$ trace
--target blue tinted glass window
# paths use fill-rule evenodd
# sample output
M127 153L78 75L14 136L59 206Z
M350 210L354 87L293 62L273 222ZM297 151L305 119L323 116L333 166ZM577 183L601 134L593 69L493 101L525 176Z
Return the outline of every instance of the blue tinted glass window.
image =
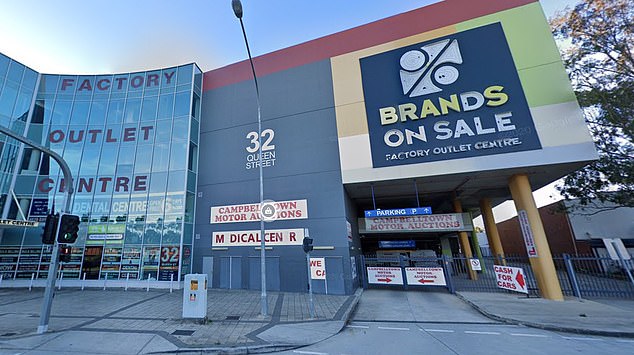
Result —
M135 150L136 150L134 146L128 146L122 145L120 148L118 160L117 165L117 175L121 176L130 175L132 174L133 170L135 155Z
M53 118L52 122L56 124L68 124L69 120L72 102L64 100L64 101L57 100L54 107L53 114Z
M151 121L155 120L156 116L157 110L158 97L152 96L154 97L147 97L143 99L142 109L141 114L141 121Z
M99 166L99 175L115 175L115 170L116 165L118 150L118 144L111 144L105 149L101 149L101 156Z
M124 125L122 128L121 144L128 145L136 145L137 141L143 138L143 133L139 130L137 125Z
M141 104L141 99L129 99L126 104L124 120L124 123L131 123L138 122L140 114Z
M189 65L187 66L183 66L178 68L177 76L178 76L177 80L177 85L187 84L191 83L192 79L192 67L193 66Z
M156 122L156 126L155 141L158 143L170 142L172 121L170 120L160 120Z
M0 77L2 77L6 76L6 72L7 73L10 60L9 58L1 54L0 55Z
M154 153L152 170L153 172L162 171L167 171L169 162L169 144L155 144L154 149Z
M97 171L100 154L98 147L93 148L88 148L84 150L84 154L81 158L81 171L80 169L82 175L96 175ZM65 152L64 157L65 159L67 152Z
M9 117L12 115L13 109L18 93L18 85L13 83L7 82L4 88L1 93L0 100L0 114Z
M149 123L142 123L139 128L138 138L139 142L144 144L147 143L152 143L154 142L155 130L156 130L154 125L153 124L148 122Z
M13 61L12 61L9 66L9 70L8 72L7 79L13 81L20 84L25 67L17 62Z
M113 76L108 75L106 76L97 76L95 80L95 84L94 91L95 95L100 94L100 95L109 93L112 87L113 83Z
M71 124L76 124L87 123L89 111L90 103L89 101L74 101L71 117Z
M173 140L188 140L189 117L185 116L186 117L179 117L174 119L172 135Z
M142 91L145 85L145 83L146 79L144 71L140 73L134 73L130 75L129 82L129 91L131 92L138 91Z
M77 85L76 94L77 97L82 97L82 99L91 98L95 85L95 76L80 76L77 81Z
M90 120L89 120L91 125L99 125L103 126L104 121L105 122L107 103L106 101L97 101L97 100L92 102L92 105L90 111Z
M167 180L168 174L165 172L160 172L156 173L152 173L150 179L150 187L149 192L152 193L163 193L166 191L167 185Z
M37 79L38 73L32 70L33 69L26 68L24 74L22 84L25 88L31 91L34 91Z
M134 173L149 173L151 170L152 160L153 146L146 144L142 144L137 146L136 158L136 162L134 168Z
M58 84L59 78L59 76L55 75L42 75L41 81L40 88L44 88L44 91L50 93L55 92Z
M124 75L115 75L112 82L111 87L111 92L114 93L124 93L127 91L129 83L129 79L127 74L122 74Z
M104 149L109 149L110 147L109 145L116 142L119 142L121 138L121 126L119 125L108 125L105 130L104 137Z
M170 160L171 161L170 166L170 170L183 169L183 170L187 168L187 160L183 157L185 157L188 151L188 141L177 141L172 143L171 153Z
M171 171L169 174L167 192L185 192L185 181L186 173L183 169L182 171Z
M176 68L170 68L162 70L161 77L161 86L162 88L169 87L175 87L176 83Z
M174 100L174 95L172 94L169 94L165 95L161 95L159 99L159 103L158 116L159 119L164 118L171 118L172 116Z
M120 123L123 121L124 105L124 100L112 100L109 104L108 110L107 121L109 123Z
M174 116L179 116L190 115L191 92L182 92L176 94L174 109Z
M26 115L30 107L32 100L32 92L26 89L22 88L19 92L16 103L14 108L14 112L13 117L17 118L22 117L24 118L24 121L26 121Z

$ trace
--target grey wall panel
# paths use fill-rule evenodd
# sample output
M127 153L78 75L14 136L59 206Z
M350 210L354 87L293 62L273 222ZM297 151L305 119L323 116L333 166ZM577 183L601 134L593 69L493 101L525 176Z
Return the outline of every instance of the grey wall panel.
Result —
M275 160L263 168L264 178L325 171L340 171L334 107L281 118L263 123L263 130L270 129L274 131L270 145L275 148L263 154L263 160L269 160L268 155L275 155ZM247 135L251 132L257 132L257 124L244 125L214 131L201 133L199 173L198 185L203 185L235 181L258 180L259 170L255 164L259 158L257 153L249 153L246 147L254 147ZM263 143L271 136L266 134L262 139Z
M322 109L334 106L330 60L324 60L257 78L260 89L261 113L263 121ZM236 126L257 123L257 110L255 92L253 81L245 81L239 83L203 92L202 109L204 116L201 125L201 133Z

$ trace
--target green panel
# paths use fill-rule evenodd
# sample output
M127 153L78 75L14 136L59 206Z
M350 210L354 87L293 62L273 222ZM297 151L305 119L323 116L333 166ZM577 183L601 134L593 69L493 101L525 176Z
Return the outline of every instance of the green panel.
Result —
M577 100L572 90L569 79L561 62L549 64L519 71L520 79L530 108L573 101Z
M537 1L536 3L531 4L485 16L457 24L456 28L458 32L496 22L501 22L514 59L515 64L518 70L534 67L540 65L561 61L560 54L553 38L547 21L540 5Z

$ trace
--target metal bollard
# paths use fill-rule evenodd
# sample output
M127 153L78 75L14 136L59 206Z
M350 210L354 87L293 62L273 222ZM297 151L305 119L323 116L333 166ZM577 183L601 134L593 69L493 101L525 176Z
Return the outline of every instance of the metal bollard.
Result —
M63 274L60 269L60 275L59 279L58 290L61 290L62 283L64 274Z
M146 292L149 292L150 284L150 275L148 275L147 281L147 285Z
M83 274L82 283L81 290L83 291L85 286L86 274L86 273Z
M32 273L32 274L29 287L29 291L33 290L32 289L33 281L34 281L35 273Z
M130 274L128 273L126 274L126 278L125 289L123 290L127 291L128 289L129 278Z
M103 289L105 292L106 288L106 284L108 275L106 272L103 285Z
M173 273L170 278L170 293L172 293L173 289L173 275L174 277Z

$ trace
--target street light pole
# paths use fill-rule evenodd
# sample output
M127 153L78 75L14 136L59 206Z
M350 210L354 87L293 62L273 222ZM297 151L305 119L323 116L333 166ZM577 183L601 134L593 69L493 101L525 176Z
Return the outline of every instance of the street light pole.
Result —
M253 75L256 93L257 114L258 128L259 170L260 225L260 236L261 280L261 316L267 316L268 312L268 307L266 291L266 283L265 242L264 219L261 211L264 199L263 198L263 177L262 154L262 137L261 110L259 88L256 74L244 25L242 20L243 12L242 5L240 0L232 0L232 6L235 16L239 19Z

